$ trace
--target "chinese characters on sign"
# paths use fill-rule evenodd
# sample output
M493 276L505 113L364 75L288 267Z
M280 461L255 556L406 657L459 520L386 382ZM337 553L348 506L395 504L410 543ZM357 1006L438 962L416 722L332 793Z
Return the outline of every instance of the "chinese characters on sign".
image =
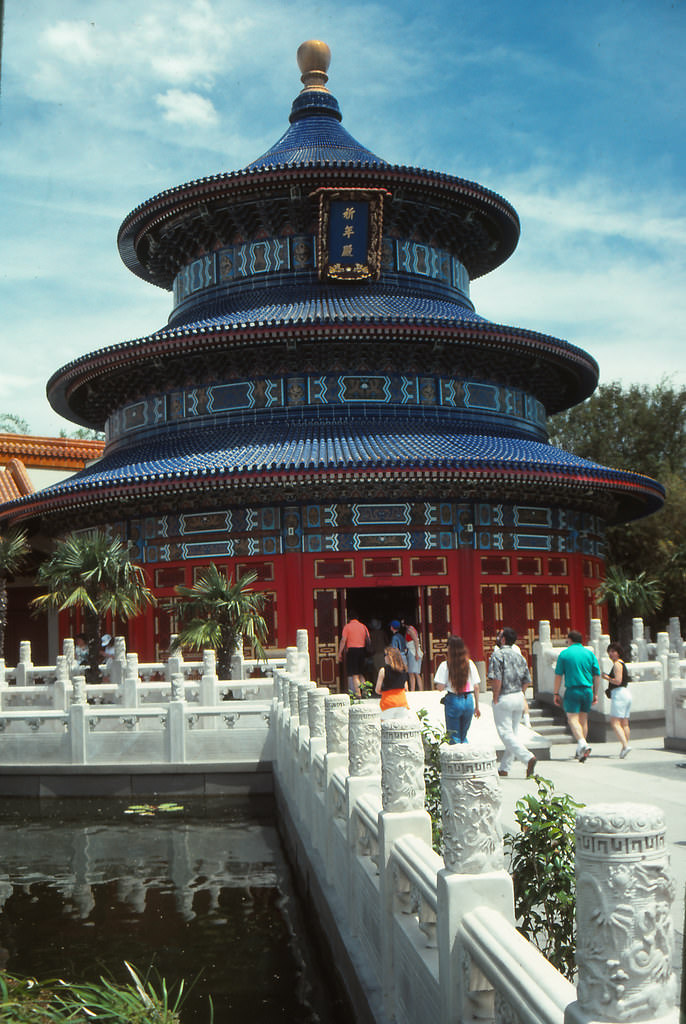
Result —
M347 202L338 200L330 203L329 232L329 259L331 264L340 263L342 267L354 268L356 264L362 266L367 264L369 202Z
M333 189L321 188L315 193L319 200L319 218L317 239L319 272L322 279L351 280L375 279L379 277L381 264L381 247L383 216L383 199L390 194L382 189Z

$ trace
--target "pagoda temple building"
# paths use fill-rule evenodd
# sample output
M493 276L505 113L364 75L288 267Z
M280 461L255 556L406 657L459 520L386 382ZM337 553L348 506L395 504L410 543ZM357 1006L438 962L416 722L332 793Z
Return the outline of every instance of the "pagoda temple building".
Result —
M593 594L603 576L605 527L647 515L662 505L663 489L652 479L588 462L547 443L546 418L589 397L598 383L598 366L588 353L561 339L484 320L470 300L470 281L494 270L513 254L519 237L519 216L503 198L479 184L435 171L391 164L356 141L343 127L339 104L327 87L330 53L325 43L310 40L297 51L303 86L292 105L289 127L271 149L246 167L173 187L139 205L125 218L117 238L121 259L142 280L173 293L169 323L150 336L96 350L57 370L46 387L53 408L74 423L106 432L103 456L70 478L2 505L0 519L52 537L99 526L128 541L162 603L129 627L128 644L145 660L160 657L176 624L167 599L211 562L235 575L256 571L275 648L292 644L299 627L310 630L313 679L338 685L337 646L345 615L353 611L368 623L402 617L416 624L424 641L426 679L442 657L449 632L462 634L476 659L488 654L499 626L511 625L530 648L539 619L549 619L557 636L602 614Z

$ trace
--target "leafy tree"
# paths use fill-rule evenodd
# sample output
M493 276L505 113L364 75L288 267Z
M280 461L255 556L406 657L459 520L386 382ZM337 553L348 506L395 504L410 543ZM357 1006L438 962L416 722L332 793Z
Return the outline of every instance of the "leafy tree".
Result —
M7 621L8 598L7 591L7 579L18 571L30 550L25 530L10 529L4 535L0 535L0 657L4 657L4 649Z
M0 413L0 433L30 434L30 427L27 421L22 417L16 414L8 413Z
M172 651L186 645L198 650L207 647L215 649L217 658L217 671L220 678L226 679L230 677L231 660L241 638L245 638L253 645L259 657L266 657L264 645L268 635L267 623L261 613L264 603L264 595L249 589L258 576L253 571L234 581L231 575L225 575L212 563L199 575L192 587L177 586L176 591L184 600L180 607L181 618L185 623L172 646Z
M662 592L662 599L653 612L643 612L655 626L663 625L668 616L686 614L686 552L682 553L686 518L686 387L675 388L665 378L656 386L635 385L625 388L618 384L601 385L589 400L549 419L550 441L578 455L615 468L631 470L658 479L665 486L666 497L663 509L653 515L625 525L609 527L607 534L607 564L624 575L622 587L634 580L637 597L647 580L654 580ZM611 593L607 595L613 632L621 625L617 621L619 609Z
M60 438L70 438L86 440L105 440L105 433L89 428L81 427L69 432L62 429L59 434Z
M617 636L623 647L628 652L632 634L632 618L637 615L646 618L656 612L662 605L663 593L660 583L655 579L648 577L644 570L632 578L628 578L620 566L609 566L605 579L596 590L597 598L603 603L607 603L613 609Z
M47 587L47 591L34 599L32 603L37 609L56 608L61 611L70 608L80 608L83 612L89 652L86 676L93 683L98 679L103 619L109 614L114 618L127 619L137 616L144 607L156 603L142 568L131 561L128 547L118 538L112 538L100 531L87 535L72 535L58 543L51 557L40 566L37 575L37 582Z

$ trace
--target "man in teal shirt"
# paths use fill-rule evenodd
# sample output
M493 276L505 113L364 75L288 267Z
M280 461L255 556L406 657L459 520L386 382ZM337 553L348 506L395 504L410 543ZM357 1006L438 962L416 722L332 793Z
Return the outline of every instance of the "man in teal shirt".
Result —
M600 682L600 668L596 657L592 650L583 646L583 637L578 631L570 630L568 634L568 646L560 652L555 668L554 691L554 701L557 706L562 703L571 732L577 742L575 757L582 763L586 761L592 751L587 742L588 722L588 713L592 705L597 702L597 688ZM563 676L565 683L564 701L561 703L560 690Z

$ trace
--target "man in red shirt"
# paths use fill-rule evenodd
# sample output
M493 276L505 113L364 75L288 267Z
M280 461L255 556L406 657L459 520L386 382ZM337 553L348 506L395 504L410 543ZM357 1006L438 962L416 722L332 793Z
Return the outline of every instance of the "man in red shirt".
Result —
M366 644L371 642L367 627L351 613L351 617L343 628L338 654L338 662L342 661L344 651L346 658L346 672L348 683L348 692L357 696L361 696L361 687L365 680L364 670L366 657Z

